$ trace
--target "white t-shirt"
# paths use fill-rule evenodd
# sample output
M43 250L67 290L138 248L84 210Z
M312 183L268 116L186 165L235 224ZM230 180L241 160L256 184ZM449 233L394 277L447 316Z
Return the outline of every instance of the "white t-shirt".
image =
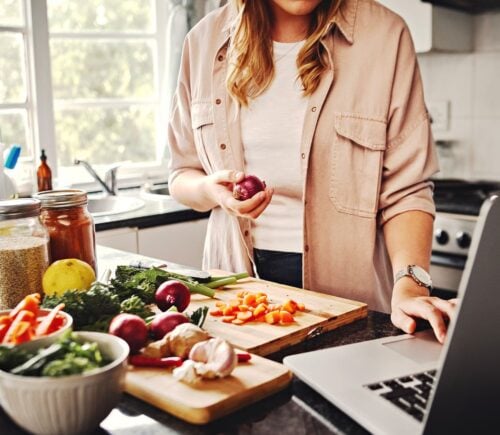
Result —
M249 105L241 108L241 131L245 157L246 173L254 175L265 181L267 186L274 188L274 194L271 202L263 213L253 224L253 242L255 248L291 252L303 252L303 182L301 172L301 153L300 149L304 119L308 100L302 93L302 87L296 64L296 57L304 42L284 43L274 42L275 76L269 88L255 99L250 100Z

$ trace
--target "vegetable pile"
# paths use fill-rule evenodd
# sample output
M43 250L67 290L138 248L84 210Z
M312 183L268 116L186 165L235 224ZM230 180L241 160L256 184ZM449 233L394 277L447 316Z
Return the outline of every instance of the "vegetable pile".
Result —
M220 317L223 322L241 325L251 321L265 322L269 324L278 324L283 325L295 322L293 315L298 311L305 311L305 307L303 303L299 303L289 299L285 300L282 304L273 304L269 303L268 296L263 292L254 293L243 291L237 294L237 299L232 300L227 303L220 301L216 301L216 308L208 312L213 316Z
M16 305L17 306L8 313L10 314L0 316L0 343L7 345L15 345L48 335L58 330L64 325L65 319L59 312L64 306L64 304L56 304L48 314L42 316L40 313L40 295L36 293L28 295Z
M45 296L42 307L51 309L63 302L66 311L73 317L75 330L83 330L107 332L112 318L121 313L127 313L136 315L143 319L147 319L155 315L149 305L160 302L160 309L175 306L180 311L184 311L186 305L187 295L183 295L178 285L166 284L173 280L186 286L189 293L198 293L212 298L215 293L214 288L235 283L240 279L247 277L247 272L223 277L213 277L209 282L202 284L190 277L153 267L148 269L129 266L118 266L115 273L115 278L111 280L110 284L95 282L88 291L69 290L61 295ZM197 312L191 320L196 323L200 320L201 312ZM163 287L162 293L156 291ZM175 290L169 287L176 287Z
M0 369L16 375L31 376L37 377L42 376L55 377L79 374L104 366L110 362L103 357L99 349L97 343L83 341L74 334L69 331L59 341L34 353L15 347L11 348L0 345Z

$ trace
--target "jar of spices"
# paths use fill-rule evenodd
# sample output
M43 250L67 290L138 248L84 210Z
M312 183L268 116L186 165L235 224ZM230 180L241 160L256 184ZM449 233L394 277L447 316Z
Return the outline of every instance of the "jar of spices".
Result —
M43 275L49 263L49 256L48 252L49 236L47 231L42 225L39 218L40 212L40 201L33 199L16 199L12 200L0 201L0 309L11 309L28 294L42 293L42 281Z
M34 196L41 201L41 221L50 234L50 256L51 262L62 259L76 258L86 262L97 272L96 267L95 234L94 221L87 208L87 194L84 190L70 189L41 192Z

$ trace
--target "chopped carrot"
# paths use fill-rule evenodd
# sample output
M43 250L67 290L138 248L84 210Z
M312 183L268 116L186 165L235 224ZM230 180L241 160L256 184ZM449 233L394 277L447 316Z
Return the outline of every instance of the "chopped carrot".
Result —
M266 314L265 317L265 321L270 324L274 324L280 321L280 312L277 310L273 311L271 311Z
M226 306L226 307L222 309L222 313L224 316L228 316L232 315L234 311L233 307L229 306Z
M238 306L238 310L242 312L248 311L251 308L247 305L243 304Z
M12 309L9 313L9 317L14 318L23 310L33 312L31 313L37 314L39 309L40 301L40 294L36 293L26 295L24 299L19 302L16 307Z
M230 322L233 324L239 325L243 325L245 322L246 321L237 318L235 319L234 319Z
M305 311L305 305L303 303L299 302L295 304L297 304L297 309L300 311Z
M263 314L257 317L256 318L255 315L253 320L256 322L266 322L265 318L265 314Z
M232 308L237 308L240 304L241 303L240 300L236 299L234 300L229 301L229 306L234 307Z
M262 295L264 296L258 296L260 297L256 298L256 304L267 303L268 301L268 299L266 295Z
M245 294L244 300L244 304L251 306L252 306L255 304L256 300L256 298L255 294L250 293L246 295Z
M248 292L246 291L242 291L244 290L240 291L237 293L237 297L240 298L244 298L247 293L248 295Z
M261 315L261 314L265 314L267 311L267 307L265 304L261 303L253 310L253 313L254 317L257 317Z
M221 318L222 322L229 323L230 323L237 318L236 317L235 315L226 315Z
M210 315L215 316L222 316L222 314L223 314L221 309L217 308L213 309L209 312Z
M290 313L290 314L294 314L296 311L296 303L290 299L288 299L283 303L282 308L282 309Z
M50 327L58 313L60 311L64 308L64 303L60 303L50 311L47 315L40 323L37 327L35 333L36 336L42 336L47 334Z
M253 313L250 311L246 311L242 312L238 312L236 316L237 318L238 319L244 321L248 321L253 318Z
M215 306L221 308L221 307L225 307L226 306L225 302L221 301L216 301L215 304Z
M293 315L289 312L285 310L283 310L279 312L280 316L280 323L284 324L293 323L294 321Z

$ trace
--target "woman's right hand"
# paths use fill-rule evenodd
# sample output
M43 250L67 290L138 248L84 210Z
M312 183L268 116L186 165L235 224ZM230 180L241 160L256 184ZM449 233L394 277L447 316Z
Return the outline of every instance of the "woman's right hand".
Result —
M204 177L202 185L206 194L214 203L218 205L228 213L235 216L251 219L255 219L262 214L270 202L273 194L273 188L267 188L263 191L258 193L251 198L243 201L237 200L233 197L232 192L233 184L242 180L245 175L241 172L233 170L221 170Z

